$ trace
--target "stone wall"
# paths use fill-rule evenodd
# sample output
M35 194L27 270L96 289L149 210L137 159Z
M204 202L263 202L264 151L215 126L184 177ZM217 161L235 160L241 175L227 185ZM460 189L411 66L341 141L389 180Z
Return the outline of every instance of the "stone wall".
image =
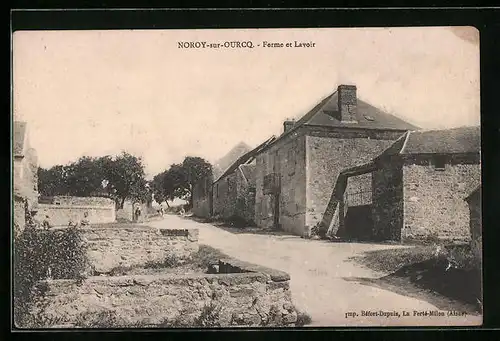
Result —
M212 186L213 206L213 215L226 219L235 219L251 223L253 223L255 219L255 189L245 178L240 168L236 168L234 172L219 180Z
M402 239L419 239L428 237L451 240L470 240L469 223L469 208L464 199L480 182L480 164L446 164L445 171L435 170L423 156L418 163L414 162L403 167L404 189L404 229L402 235Z
M381 165L381 168L372 173L372 207L373 229L374 240L401 240L401 233L403 226L404 205L403 186L403 176L402 165L393 160L388 160Z
M268 229L274 228L275 204L275 196L271 194L264 194L264 177L269 174L274 173L278 174L280 180L279 197L279 228L286 231L299 235L303 235L305 222L305 194L306 164L305 137L299 128L299 130L285 137L274 145L267 149L257 156L256 177L256 201L255 206L256 222L257 226Z
M378 136L375 132L365 132L361 131L355 134L355 132L346 130L345 132L336 132L336 135L332 133L310 132L306 139L307 157L307 163L306 167L307 171L307 212L305 222L307 232L310 233L310 229L321 221L326 209L338 176L342 170L369 162L375 157L392 144L402 133L396 132L389 133L381 131Z
M136 266L147 263L163 262L167 256L174 255L178 260L189 259L198 249L198 229L183 230L177 229L158 229L145 226L140 226L124 227L111 225L111 227L81 228L82 234L88 246L88 254L91 264L96 272L105 273L116 267L129 267Z
M198 217L202 217L207 218L211 216L212 212L211 202L212 198L212 185L213 177L207 177L200 181L194 186L192 195L193 197L193 206L192 210L194 215Z
M234 172L214 183L213 188L213 215L219 217L226 219L233 218L236 214L236 205L238 194L237 182L238 182L237 176L236 172Z
M84 217L86 211L88 214L88 219L91 224L95 224L110 223L116 220L115 206L113 203L108 206L98 206L64 205L42 204L38 204L38 211L35 217L40 222L44 220L46 215L48 215L51 223L54 226L67 226L70 219L74 222L80 222Z
M241 219L246 222L253 224L255 221L255 187L246 179L242 172L240 168L235 171L236 175L237 195L235 210L235 216Z
M114 205L114 201L112 199L104 197L88 197L66 196L55 196L51 198L51 204L57 205L61 205L88 206L99 206L108 207Z
M101 276L88 278L82 282L70 280L56 280L39 282L37 286L43 293L44 304L36 306L32 313L49 317L58 317L61 325L68 327L78 326L78 322L90 320L101 312L111 313L115 318L108 321L97 321L103 324L110 323L107 327L140 326L154 326L172 327L171 321L181 318L187 326L193 326L195 318L199 316L204 307L213 306L221 312L213 321L221 327L242 326L293 326L298 318L292 303L289 285L289 276L285 273L239 262L235 264L233 260L221 260L219 264L220 274L202 274L176 275L168 274L109 277Z

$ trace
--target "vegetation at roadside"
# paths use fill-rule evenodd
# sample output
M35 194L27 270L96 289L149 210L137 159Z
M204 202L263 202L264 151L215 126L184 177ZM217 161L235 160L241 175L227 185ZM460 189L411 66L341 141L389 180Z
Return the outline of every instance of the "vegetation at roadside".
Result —
M30 314L30 309L44 293L34 290L36 282L46 279L73 279L82 280L89 268L85 245L77 228L70 228L54 231L45 231L36 229L26 228L22 234L15 240L13 248L14 284L14 319L16 326L36 328L43 322Z
M480 267L479 260L476 259L468 247L460 245L447 247L439 244L414 245L406 247L402 247L370 251L360 256L352 257L351 260L361 264L368 268L373 270L387 273L391 273L405 266L419 263L430 260L444 260L449 261L450 265L456 268L467 270Z
M477 311L482 311L481 261L475 256L468 245L446 245L438 244L428 245L418 245L402 248L385 249L367 252L363 255L351 258L353 260L373 270L384 272L389 275L380 278L391 283L394 279L399 278L418 287L467 304L473 305Z
M230 258L228 255L217 249L207 245L201 244L197 253L194 254L192 260L193 264L202 269L207 269L210 265L218 263L219 259Z
M351 257L350 260L354 261L372 270L388 273L394 272L404 266L428 260L434 257L436 253L436 246L430 245L418 245L416 246L402 247L370 251L359 256Z

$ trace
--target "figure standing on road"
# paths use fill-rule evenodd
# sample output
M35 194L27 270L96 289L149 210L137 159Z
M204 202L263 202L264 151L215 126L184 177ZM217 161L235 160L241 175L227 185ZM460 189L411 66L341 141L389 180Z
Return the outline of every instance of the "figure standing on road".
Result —
M140 218L141 214L141 209L139 205L138 205L135 210L134 215L135 213L135 221L138 222Z

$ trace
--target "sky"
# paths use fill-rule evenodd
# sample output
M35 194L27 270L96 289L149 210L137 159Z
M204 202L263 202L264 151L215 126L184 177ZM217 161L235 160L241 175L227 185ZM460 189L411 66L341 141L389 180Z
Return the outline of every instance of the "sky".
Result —
M479 67L479 36L476 29L468 27L445 28L403 28L200 30L32 31L15 32L13 36L13 110L15 119L28 122L31 145L37 150L40 166L45 167L72 162L84 155L94 156L113 155L125 150L143 158L149 177L182 160L186 155L200 156L213 163L241 141L255 147L272 135L281 133L284 119L298 118L335 90L339 84L356 84L359 98L423 129L439 129L480 124ZM182 49L177 44L184 41L224 42L229 41L253 41L253 49ZM314 42L315 47L262 47L264 42Z

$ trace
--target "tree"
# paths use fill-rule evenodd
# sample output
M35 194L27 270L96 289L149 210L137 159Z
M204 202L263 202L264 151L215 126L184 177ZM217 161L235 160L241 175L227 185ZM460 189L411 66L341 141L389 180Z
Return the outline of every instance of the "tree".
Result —
M38 186L41 194L47 196L61 195L84 196L91 196L104 193L112 197L121 209L126 199L131 199L143 202L151 202L152 193L145 178L144 166L141 159L126 152L124 152L116 157L106 156L96 158L85 156L74 162L66 166L58 165L47 170L40 168L38 171Z
M211 164L202 158L187 156L181 164L172 164L169 169L159 174L157 174L153 180L153 189L155 196L170 200L177 198L188 200L189 206L192 207L192 191L195 184L202 179L212 173L212 168Z
M102 181L106 178L105 169L101 166L110 157L96 158L84 156L77 161L67 166L67 170L66 181L68 189L68 194L74 196L91 196L97 192L102 192Z
M163 187L163 179L165 171L154 176L153 179L150 184L150 188L155 201L160 204L165 201L168 207L168 204L167 199L164 193Z
M114 195L119 208L123 208L124 203L126 199L134 199L140 201L142 201L147 198L149 192L146 188L146 184L144 168L141 158L137 157L126 152L124 152L113 159L109 159L103 163L105 179L109 181L107 188L109 192Z
M67 172L67 166L57 165L47 169L38 167L37 174L38 180L38 190L41 195L45 196L68 195Z

